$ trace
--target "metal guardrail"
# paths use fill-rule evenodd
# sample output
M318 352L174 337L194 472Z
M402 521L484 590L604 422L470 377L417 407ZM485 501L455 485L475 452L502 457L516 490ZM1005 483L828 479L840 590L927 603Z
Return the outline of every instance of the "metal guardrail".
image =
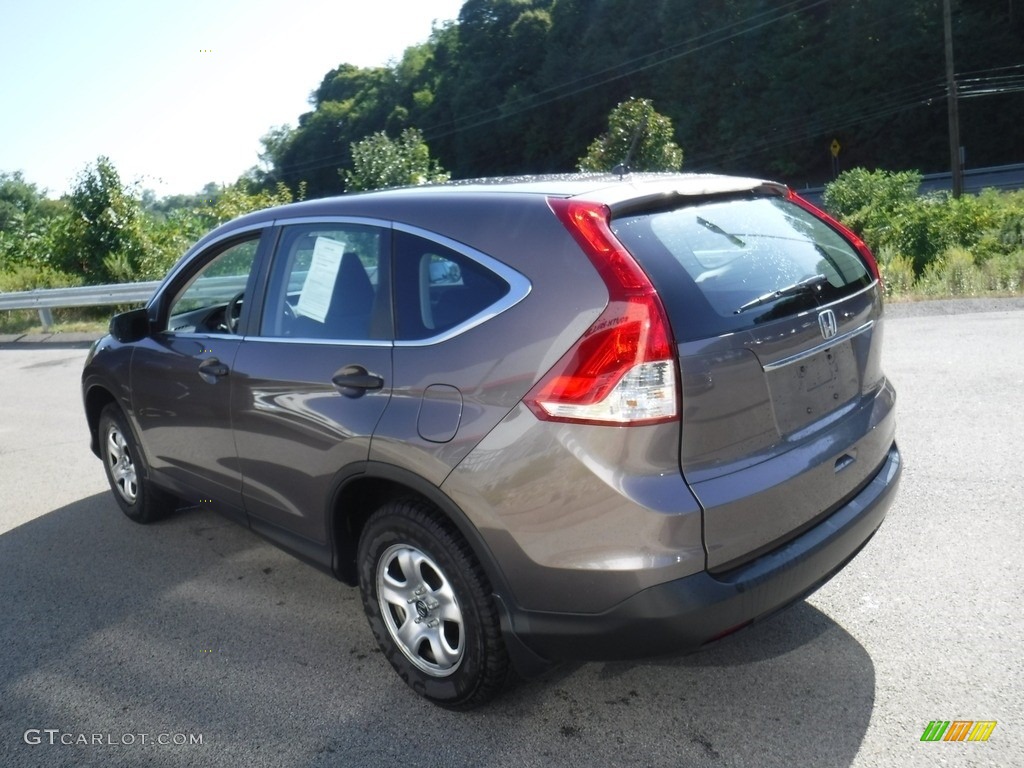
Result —
M159 281L49 289L39 289L21 292L7 293L0 293L0 310L34 309L38 310L43 329L49 329L54 324L51 309L63 307L84 307L144 303L148 300L159 285Z
M22 292L0 293L0 310L37 309L43 326L47 331L53 324L51 308L141 304L147 302L160 284L160 281L46 289L38 289ZM224 303L245 287L247 275L219 275L207 277L201 277L191 284L182 298L189 300L211 300L216 303ZM297 291L301 289L306 274L303 270L292 275L290 291Z
M964 169L964 192L977 193L987 188L1010 190L1024 188L1024 163L969 169ZM923 174L919 193L942 190L952 189L952 172L947 172ZM799 194L817 205L821 204L825 186L794 188Z

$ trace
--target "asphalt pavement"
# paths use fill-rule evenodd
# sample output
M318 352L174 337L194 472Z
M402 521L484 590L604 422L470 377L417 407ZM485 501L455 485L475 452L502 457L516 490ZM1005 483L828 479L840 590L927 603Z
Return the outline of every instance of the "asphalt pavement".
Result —
M898 389L898 439L906 461L902 489L880 531L852 564L808 600L702 654L625 663L568 665L476 712L458 715L433 707L410 694L374 647L357 594L205 509L190 509L154 526L136 526L121 515L107 489L100 462L89 452L77 381L86 352L80 339L0 339L0 766L587 766L1007 766L1024 764L1024 685L1021 546L1024 487L1024 301L988 300L984 303L892 305L885 323L885 368ZM921 742L921 734L932 720L997 721L987 742Z

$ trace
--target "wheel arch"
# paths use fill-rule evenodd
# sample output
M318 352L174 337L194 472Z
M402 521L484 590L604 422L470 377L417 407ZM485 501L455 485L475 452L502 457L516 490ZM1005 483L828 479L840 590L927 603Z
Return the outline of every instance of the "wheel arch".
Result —
M515 600L503 572L484 539L465 513L438 487L409 471L386 463L364 462L351 467L338 478L332 498L332 506L329 511L330 534L332 541L334 576L353 587L359 585L356 555L362 530L372 514L388 501L401 498L419 498L431 504L464 539L488 578L498 611L506 648L519 675L530 678L543 674L551 668L552 662L539 656L519 639L514 629L513 615Z
M369 517L384 504L395 499L415 497L430 503L467 543L488 577L493 592L500 596L508 596L509 589L503 573L486 542L464 512L438 487L414 473L397 466L378 462L363 462L352 467L337 480L330 510L331 534L334 546L334 571L336 576L345 583L356 585L358 581L356 557L360 535Z
M84 398L84 406L90 437L90 447L94 455L100 457L99 442L99 426L100 414L108 404L118 404L117 399L110 390L101 384L94 384L87 389Z

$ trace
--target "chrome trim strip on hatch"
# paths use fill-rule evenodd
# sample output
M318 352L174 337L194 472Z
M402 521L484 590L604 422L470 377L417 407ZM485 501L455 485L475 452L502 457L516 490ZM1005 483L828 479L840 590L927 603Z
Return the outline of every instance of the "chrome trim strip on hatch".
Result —
M812 356L820 352L861 334L871 329L875 321L871 320L856 329L830 338L823 342L809 349L775 362L763 365L762 369L766 372L776 370Z

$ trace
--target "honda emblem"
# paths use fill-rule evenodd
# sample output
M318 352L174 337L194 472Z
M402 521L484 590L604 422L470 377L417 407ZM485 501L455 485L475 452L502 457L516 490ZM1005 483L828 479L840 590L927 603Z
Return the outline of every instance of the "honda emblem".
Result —
M835 336L838 330L836 317L832 310L827 309L818 314L818 323L822 337L827 340Z

